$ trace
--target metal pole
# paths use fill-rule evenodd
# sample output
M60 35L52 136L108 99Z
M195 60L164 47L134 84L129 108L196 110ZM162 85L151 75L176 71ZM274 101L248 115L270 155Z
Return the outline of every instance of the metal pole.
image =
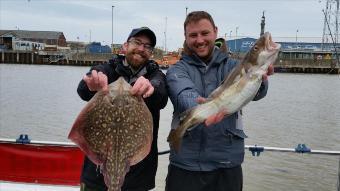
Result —
M112 6L112 33L111 46L112 51L113 49L113 10L114 6Z
M297 42L297 33L299 32L297 28L296 33L296 44Z
M166 55L167 53L167 39L166 35L167 31L167 17L165 17L165 25L164 38L165 42L164 47L164 51Z
M186 7L186 15L187 17L187 13L188 7Z
M337 191L340 191L340 159L339 157L339 161L338 174L338 178L337 187Z
M338 42L339 28L338 18L339 16L339 0L336 0L336 5L337 9L336 7L335 20L335 43L337 46Z
M236 27L235 34L235 45L234 43L235 47L234 45L235 50L234 50L236 53L236 47L237 49L236 44L237 35L238 27Z

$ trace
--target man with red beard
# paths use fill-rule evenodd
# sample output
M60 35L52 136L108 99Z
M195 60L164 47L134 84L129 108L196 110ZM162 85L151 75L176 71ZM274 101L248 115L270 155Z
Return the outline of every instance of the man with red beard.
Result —
M157 137L159 125L160 110L166 106L168 97L165 85L165 76L159 68L157 63L149 59L156 44L156 37L153 31L146 27L140 27L132 30L127 40L123 45L125 56L117 55L107 63L92 67L88 73L83 78L79 84L77 91L80 97L85 101L89 101L94 95L98 91L107 89L109 84L115 81L122 75L126 81L132 85L131 94L134 95L142 96L153 117L153 140L150 152L144 160L130 168L129 172L126 174L124 183L122 187L122 191L146 191L154 188L158 159ZM106 191L107 189L102 175L99 168L85 156L81 177L81 191Z

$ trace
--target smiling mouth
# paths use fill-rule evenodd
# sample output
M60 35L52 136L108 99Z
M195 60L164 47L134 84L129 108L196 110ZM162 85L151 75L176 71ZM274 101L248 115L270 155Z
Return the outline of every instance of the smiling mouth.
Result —
M201 46L197 46L195 47L199 50L205 50L206 48L206 46L204 45L199 45Z
M137 53L135 53L134 56L138 57L136 58L141 58L142 60L143 56Z

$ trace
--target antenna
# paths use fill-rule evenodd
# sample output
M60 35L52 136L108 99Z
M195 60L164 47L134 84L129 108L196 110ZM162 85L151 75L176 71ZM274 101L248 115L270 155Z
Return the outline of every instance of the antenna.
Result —
M336 45L338 44L339 32L339 0L326 0L326 7L327 8L323 9L324 15L324 23L322 40L322 44L321 47L323 51L326 48L324 44L333 43ZM333 33L333 38L332 36Z

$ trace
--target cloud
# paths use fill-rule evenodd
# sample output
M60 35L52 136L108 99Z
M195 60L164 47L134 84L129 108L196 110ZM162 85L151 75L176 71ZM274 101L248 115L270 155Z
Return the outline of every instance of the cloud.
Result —
M113 24L113 39L114 43L123 43L132 29L136 27L147 26L155 31L157 38L157 46L163 47L165 43L165 31L166 33L166 43L169 50L175 50L183 45L184 38L183 23L185 19L186 9L190 12L196 10L204 10L208 12L212 15L219 30L219 36L230 36L230 30L233 37L236 35L236 27L238 27L238 36L244 36L257 37L260 32L260 22L263 10L265 11L266 21L266 30L271 32L274 36L288 36L295 38L296 29L299 29L299 35L304 36L316 36L321 37L323 26L323 16L321 10L325 7L324 3L316 0L288 0L284 1L272 0L252 0L202 1L196 0L192 1L176 0L159 1L155 0L145 1L139 1L135 0L123 1L100 0L96 1L84 0L80 1L72 0L2 0L0 4L0 29L15 29L15 27L25 30L54 30L63 32L68 40L76 40L78 36L82 41L89 41L91 30L91 40L101 42L106 44L110 44L112 40L112 22Z

